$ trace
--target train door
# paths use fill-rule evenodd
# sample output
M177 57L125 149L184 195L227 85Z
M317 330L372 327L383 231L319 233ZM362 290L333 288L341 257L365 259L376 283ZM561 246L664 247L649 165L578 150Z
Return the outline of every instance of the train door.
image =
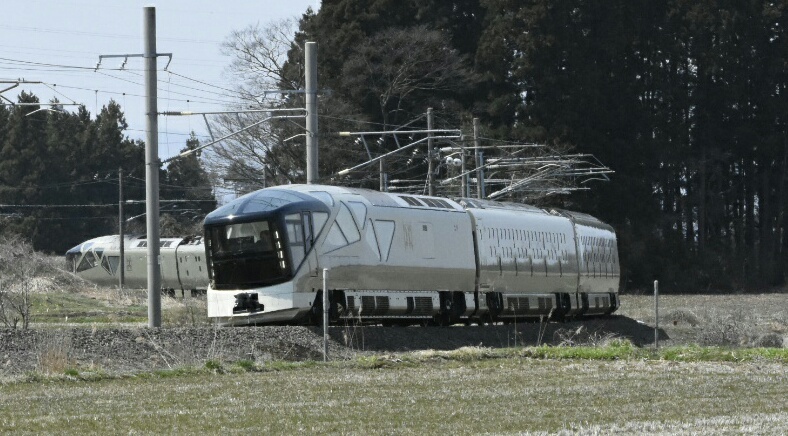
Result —
M328 214L324 212L310 211L306 211L299 214L291 214L286 217L286 224L291 246L291 252L295 268L300 261L306 262L310 277L318 277L320 268L319 262L319 258L316 254L314 248L317 237L328 218Z
M310 276L317 277L319 269L319 258L314 253L312 249L314 247L315 237L315 233L313 220L311 212L304 212L302 215L302 226L304 233L304 237L305 249L308 257Z

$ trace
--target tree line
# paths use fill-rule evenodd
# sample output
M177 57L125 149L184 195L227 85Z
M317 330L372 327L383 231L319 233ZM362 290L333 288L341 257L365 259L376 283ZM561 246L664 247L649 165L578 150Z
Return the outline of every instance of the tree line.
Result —
M618 229L623 290L647 290L657 278L665 291L692 291L760 289L784 284L787 263L788 135L786 0L737 2L722 0L405 0L323 0L319 12L308 10L295 25L253 26L230 35L223 47L238 78L239 92L259 96L262 89L303 89L303 43L318 41L318 81L320 88L320 172L325 181L377 188L377 167L345 178L334 177L338 170L367 159L366 149L334 134L340 130L378 130L425 123L419 117L431 106L439 113L438 127L461 127L468 133L472 117L481 118L485 139L543 143L560 150L592 154L615 171L609 181L569 196L550 197L548 203L594 214ZM261 179L270 184L303 181L303 146L284 140L302 132L289 124L266 127L264 134L237 139L239 146L263 145L255 157L234 160L225 149L223 174L243 180L247 189L259 188ZM425 177L425 156L386 163L397 177ZM283 94L272 106L303 107L303 95ZM366 146L376 155L393 149L398 145L385 138Z
M318 41L318 81L320 88L320 182L378 188L378 166L338 177L338 171L400 146L390 137L362 145L337 136L335 132L427 127L423 115L432 106L438 128L459 128L469 133L472 118L481 118L483 141L537 142L567 152L592 154L615 172L608 182L592 184L590 190L539 200L551 205L591 213L617 229L624 291L645 290L658 278L664 291L750 290L784 285L788 255L786 204L788 197L788 42L785 35L788 0L736 2L725 0L403 0L324 0L318 12L308 10L297 22L248 27L232 33L223 44L240 97L275 108L304 107L304 42ZM94 119L82 108L75 113L33 112L31 108L0 109L0 227L31 236L36 247L57 251L101 232L114 233L115 219L104 209L71 209L67 213L82 220L60 219L63 210L8 208L8 204L117 203L117 184L110 181L118 167L135 179L144 179L142 144L122 136L125 125L119 105L110 102ZM305 181L303 126L284 120L259 125L206 151L212 170L244 192L266 186ZM162 198L181 198L208 189L198 158L162 170L174 193L162 189ZM393 178L424 180L428 158L422 150L387 160L385 171ZM256 114L219 117L211 123L219 135L256 122ZM129 197L143 198L142 183L129 187ZM34 96L23 94L19 101L36 101ZM269 89L293 90L270 95ZM192 209L212 206L197 202Z
M43 105L0 107L0 234L21 236L30 241L36 250L61 254L71 247L90 238L118 232L119 170L123 170L124 200L145 200L144 143L124 136L127 125L120 105L111 100L93 117L83 106L72 112L57 110L43 110ZM197 156L193 155L189 158L176 160L160 170L162 222L162 235L174 236L200 232L201 218L216 206L211 183ZM144 234L144 201L124 205L124 216L137 218L125 224L126 232ZM23 92L17 100L21 103L39 103L37 96ZM198 141L193 137L186 141L185 148L196 147ZM181 200L169 204L166 200Z

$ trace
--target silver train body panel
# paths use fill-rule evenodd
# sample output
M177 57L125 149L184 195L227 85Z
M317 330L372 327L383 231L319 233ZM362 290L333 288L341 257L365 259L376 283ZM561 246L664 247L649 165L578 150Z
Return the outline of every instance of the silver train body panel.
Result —
M530 206L469 199L452 200L425 196L393 194L357 189L315 185L289 185L257 191L213 212L206 219L206 240L212 277L208 292L208 315L225 324L310 322L320 309L324 267L328 272L332 318L387 321L428 319L449 322L551 315L556 309L564 316L607 314L618 308L619 267L615 231L609 226L588 215L558 210L547 211ZM242 248L266 239L259 230L273 230L275 242L269 252Z

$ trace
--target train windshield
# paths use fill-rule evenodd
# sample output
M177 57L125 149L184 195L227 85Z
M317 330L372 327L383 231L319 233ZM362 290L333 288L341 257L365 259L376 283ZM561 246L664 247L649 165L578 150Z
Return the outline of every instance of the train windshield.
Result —
M280 283L286 281L290 275L287 260L285 256L285 241L281 230L270 220L257 221L213 227L209 229L209 246L212 274L216 288L243 288Z

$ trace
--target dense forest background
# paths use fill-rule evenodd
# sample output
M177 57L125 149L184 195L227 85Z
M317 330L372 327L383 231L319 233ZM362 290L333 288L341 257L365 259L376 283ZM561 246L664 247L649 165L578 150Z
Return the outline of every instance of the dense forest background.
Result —
M516 0L396 1L325 0L318 14L306 14L300 22L296 41L319 41L319 84L332 90L331 96L375 122L400 124L431 106L456 114L454 122L467 126L471 117L480 117L488 138L549 143L564 149L590 153L615 171L609 182L595 184L591 190L551 199L561 206L590 213L613 225L618 231L623 290L650 289L652 281L659 278L663 290L678 292L759 290L784 284L788 261L787 217L785 212L788 199L788 1L654 0ZM416 87L408 94L385 93L395 88L386 71L368 60L396 63L400 54L383 42L399 37L397 31L414 36L439 31L437 49L460 59L463 71L456 71L448 84ZM297 70L302 53L292 50L288 67Z
M99 236L118 233L119 174L123 170L124 192L124 216L131 220L124 224L127 233L145 234L145 186L144 144L124 136L127 125L119 105L112 100L93 117L83 106L74 113L56 110L44 110L44 106L16 106L12 108L0 107L0 233L21 235L31 241L36 250L60 254L81 242ZM163 237L200 233L201 218L216 205L208 175L194 153L191 158L178 160L160 171L161 224ZM35 95L21 93L19 103L40 103ZM184 148L195 147L198 142L193 137L184 143Z
M262 89L303 89L304 42L318 41L318 81L320 89L320 182L377 188L374 171L349 178L334 178L337 171L367 159L364 148L336 135L339 130L385 130L411 125L424 128L423 114L429 106L437 111L436 127L470 129L472 118L480 117L485 141L538 142L566 153L589 153L616 172L589 190L539 200L549 204L589 213L613 225L618 232L623 291L647 290L656 278L667 292L754 291L784 285L788 261L788 215L788 41L786 37L788 0L763 1L687 0L323 0L319 12L307 11L295 25L251 26L230 35L223 46L241 98L261 95ZM112 102L93 118L82 108L76 114L40 112L25 116L32 108L0 109L0 204L117 204L117 168L129 175L128 198L144 198L142 144L123 137L124 118L118 105ZM304 182L304 140L292 140L304 130L293 122L259 127L206 152L211 171L245 191L275 184ZM29 235L38 249L58 251L95 235L117 232L112 207L72 209L1 207L0 228ZM162 199L205 199L210 189L199 157L163 169ZM427 157L411 155L388 164L397 177L424 177ZM214 120L216 131L222 134L254 121L249 115ZM304 107L303 95L295 92L263 103L275 107ZM382 153L398 146L386 139L370 145L372 153ZM197 201L190 210L209 210L213 205ZM35 101L35 96L21 95L19 101Z

